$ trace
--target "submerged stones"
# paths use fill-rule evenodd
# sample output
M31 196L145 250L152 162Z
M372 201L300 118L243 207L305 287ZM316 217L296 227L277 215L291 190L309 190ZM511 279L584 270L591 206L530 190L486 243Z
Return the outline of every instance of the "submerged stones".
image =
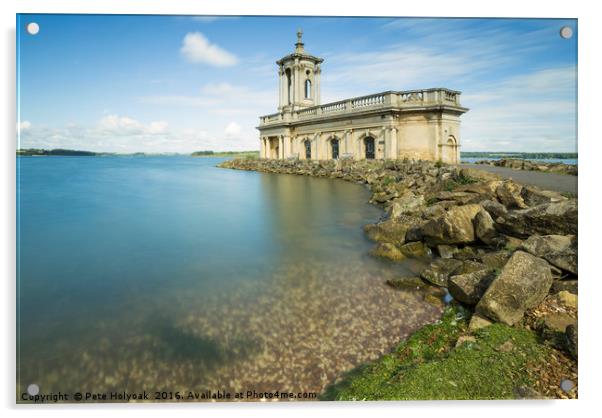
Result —
M367 237L379 243L371 253L397 262L406 258L433 258L425 269L414 269L421 277L401 277L388 280L387 285L400 289L413 289L433 284L440 291L447 291L457 302L475 308L469 327L470 332L498 321L512 326L520 322L526 326L533 313L549 300L548 295L552 289L556 306L576 313L577 275L577 200L557 193L503 179L498 175L471 168L460 168L421 161L397 160L393 161L342 161L335 164L292 161L268 161L233 163L239 168L334 177L368 184L373 194L371 201L382 205L387 215L380 222L363 227Z
M548 263L544 260L522 251L516 251L504 267L499 275L491 284L476 307L477 312L490 319L512 325L521 319L525 311L538 305L548 293L552 284L552 277Z
M445 287L447 286L448 278L463 265L462 261L454 259L437 259L431 263L428 267L421 272L421 277L431 283L438 286Z

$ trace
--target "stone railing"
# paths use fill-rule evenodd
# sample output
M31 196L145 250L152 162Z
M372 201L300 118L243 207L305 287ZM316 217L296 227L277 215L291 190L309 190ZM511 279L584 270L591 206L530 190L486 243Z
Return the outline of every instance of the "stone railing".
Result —
M339 101L297 110L290 113L277 113L260 117L260 125L274 124L282 121L289 122L297 120L304 120L324 117L328 115L339 113L349 113L369 111L374 109L387 108L399 109L415 107L444 106L448 106L461 107L459 99L460 92L442 88L405 91L391 91Z

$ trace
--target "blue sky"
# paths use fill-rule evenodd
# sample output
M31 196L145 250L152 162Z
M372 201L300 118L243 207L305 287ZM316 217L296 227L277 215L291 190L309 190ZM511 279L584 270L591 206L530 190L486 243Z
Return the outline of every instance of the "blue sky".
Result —
M19 147L62 148L123 152L188 152L201 149L238 150L258 149L258 116L275 112L278 104L276 60L293 51L297 28L303 28L306 51L324 58L322 77L322 103L381 91L444 87L462 91L462 104L472 109L462 117L462 150L467 151L553 151L576 152L577 21L573 20L541 19L469 19L377 18L130 16L109 15L20 15L17 22ZM561 26L572 26L575 36L567 40L558 36ZM25 25L33 20L41 26L36 36L26 34Z

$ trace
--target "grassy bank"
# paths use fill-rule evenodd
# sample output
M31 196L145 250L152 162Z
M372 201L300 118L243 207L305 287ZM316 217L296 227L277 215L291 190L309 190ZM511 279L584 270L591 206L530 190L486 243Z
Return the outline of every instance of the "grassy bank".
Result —
M497 323L469 334L467 329L470 312L457 305L447 308L439 322L422 328L388 354L376 361L357 368L344 376L336 383L327 388L322 395L322 400L434 400L457 399L515 399L519 397L531 397L541 391L541 375L547 373L548 363L555 350L539 341L537 334L533 331Z

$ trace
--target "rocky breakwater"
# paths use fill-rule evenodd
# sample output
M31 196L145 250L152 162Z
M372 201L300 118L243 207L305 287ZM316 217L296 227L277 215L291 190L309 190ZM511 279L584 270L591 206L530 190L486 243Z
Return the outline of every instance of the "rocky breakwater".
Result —
M541 161L509 158L508 159L490 160L485 160L477 161L476 164L480 164L501 167L532 171L538 171L555 173L573 175L578 175L578 170L577 165L571 164L542 162Z
M376 243L372 253L396 263L409 257L424 261L424 268L414 277L400 277L388 283L397 288L433 286L449 293L454 300L473 313L467 330L469 334L495 323L534 331L566 357L564 361L573 362L568 368L576 370L577 346L577 231L578 209L577 200L557 193L519 184L480 170L443 165L429 162L399 161L347 161L309 162L289 160L234 160L223 163L221 167L277 173L286 173L337 178L367 184L372 192L371 202L383 206L385 214L379 222L364 226L365 234Z

